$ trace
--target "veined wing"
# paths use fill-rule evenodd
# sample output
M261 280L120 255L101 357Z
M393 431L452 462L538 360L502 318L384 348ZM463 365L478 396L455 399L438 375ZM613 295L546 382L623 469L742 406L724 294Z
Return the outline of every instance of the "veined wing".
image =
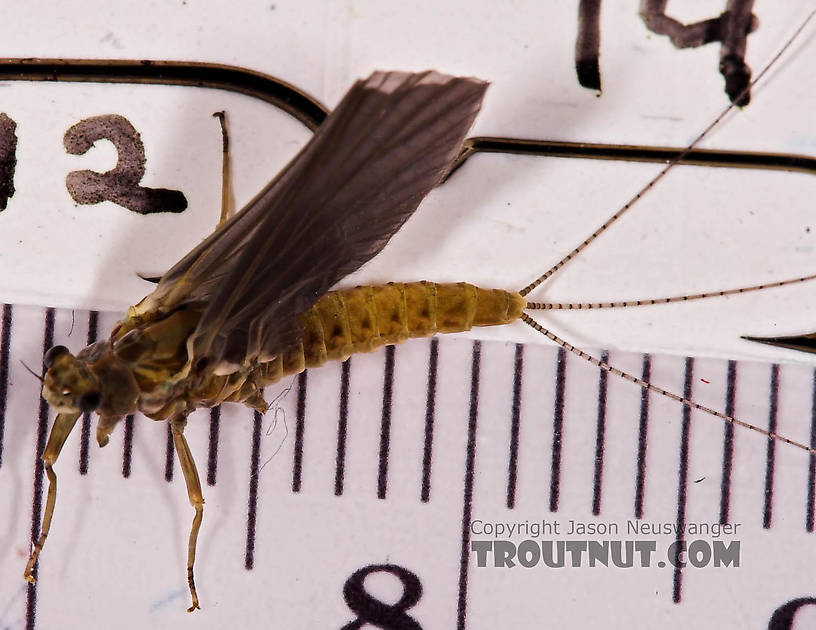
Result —
M137 309L164 314L191 303L204 311L188 343L193 365L212 366L274 356L296 333L295 317L310 307L339 280L376 255L419 205L424 196L437 185L458 153L481 104L487 83L471 78L455 78L431 71L422 73L374 72L368 79L357 81L299 154L253 200L165 274L154 291Z

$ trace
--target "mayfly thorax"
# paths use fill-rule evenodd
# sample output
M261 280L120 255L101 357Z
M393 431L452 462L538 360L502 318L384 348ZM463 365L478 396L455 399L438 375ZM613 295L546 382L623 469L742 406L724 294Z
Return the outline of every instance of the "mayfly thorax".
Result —
M449 171L478 112L488 84L475 79L451 77L436 73L377 72L355 84L291 163L239 212L229 213L226 198L218 229L161 277L154 291L127 312L108 337L73 355L61 345L46 353L42 395L58 414L42 456L50 484L42 527L24 574L29 580L50 528L56 502L56 476L52 467L82 412L98 413L97 442L103 447L120 420L137 411L154 420L168 420L194 512L188 545L187 575L193 610L199 607L193 575L197 537L202 521L204 499L193 456L184 436L187 415L195 409L236 401L263 413L268 407L260 389L288 375L407 339L521 320L564 348L636 384L723 419L812 452L811 448L654 386L581 351L543 327L528 311L562 308L592 308L662 303L758 290L764 285L674 298L603 304L559 304L528 302L526 296L566 264L615 221L684 156L673 161L635 197L551 269L520 291L477 287L466 283L409 282L330 291L332 286L376 255ZM724 112L688 147L687 152L724 116ZM810 276L770 284L775 287L801 281Z

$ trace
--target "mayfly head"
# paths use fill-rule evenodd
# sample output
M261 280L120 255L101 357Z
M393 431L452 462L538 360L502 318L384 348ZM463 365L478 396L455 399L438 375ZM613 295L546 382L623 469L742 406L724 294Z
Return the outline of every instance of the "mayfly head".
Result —
M44 377L42 395L57 413L93 412L99 407L101 400L100 384L86 363L72 355L65 346L58 345L50 349L45 355L44 364L47 370Z

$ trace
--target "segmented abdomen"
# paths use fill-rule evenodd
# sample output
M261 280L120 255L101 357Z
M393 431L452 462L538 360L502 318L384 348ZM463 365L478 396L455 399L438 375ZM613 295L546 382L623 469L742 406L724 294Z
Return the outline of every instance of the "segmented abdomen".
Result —
M423 337L438 333L467 331L473 327L506 324L518 318L527 302L518 293L495 289L483 289L467 283L441 284L423 281L412 283L390 283L386 285L360 287L327 293L311 308L299 316L298 320L303 333L301 341L277 359L260 366L252 379L258 387L273 383L284 376L322 365L328 360L344 360L356 352L369 352L381 346L398 343L410 337Z

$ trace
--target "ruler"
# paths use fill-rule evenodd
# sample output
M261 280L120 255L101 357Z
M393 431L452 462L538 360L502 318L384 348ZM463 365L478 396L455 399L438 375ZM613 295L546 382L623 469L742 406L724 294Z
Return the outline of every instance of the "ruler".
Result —
M456 0L442 13L434 3L391 8L385 15L375 3L351 11L332 2L248 7L237 13L221 0L201 0L156 21L137 7L112 16L103 0L81 6L88 18L69 34L60 25L75 22L66 3L57 14L49 3L8 16L10 22L30 25L10 34L4 54L17 57L128 58L154 85L19 81L20 65L0 63L4 114L15 123L15 149L14 194L0 215L0 298L2 302L121 311L140 300L150 288L136 274L160 275L212 231L220 213L221 133L212 112L227 110L232 134L235 197L238 208L251 199L312 135L307 125L258 97L258 72L280 78L331 109L353 81L375 69L427 69L480 77L492 84L470 136L553 141L596 146L596 155L574 160L545 155L478 153L431 195L381 254L346 281L351 285L423 279L518 289L570 251L658 172L663 164L588 158L621 156L621 144L637 152L650 145L666 160L707 126L728 101L719 67L720 43L681 49L645 26L636 6L603 7L599 56L603 92L579 84L575 61L578 15L572 4L523 0L498 21L488 0ZM809 200L816 194L816 178L812 177L816 102L807 33L783 57L743 111L734 111L701 145L706 149L736 152L743 168L677 167L621 221L532 297L557 301L603 301L709 291L811 274L815 237ZM778 352L740 340L739 335L780 335L806 332L816 319L808 284L727 300L712 300L671 308L548 314L554 331L580 346L776 360ZM67 181L87 171L106 172L121 155L105 138L83 153L67 153L64 139L84 134L99 116L116 119L122 137L139 137L144 150L121 153L145 167L139 187L172 196L147 215L110 201L87 205L72 198ZM772 8L754 7L761 26L748 36L745 60L757 74L811 10L811 2L800 0ZM166 84L182 72L138 62L144 58L225 64L246 81L221 81L217 90ZM668 8L669 15L687 24L717 16L724 9L720 0L706 0ZM541 335L523 326L477 334L538 343ZM104 63L93 67L91 78L117 73ZM757 152L782 156L771 164L759 165ZM222 33L225 15L237 21L231 36ZM797 161L807 166L798 173L779 169ZM184 75L189 86L204 80L199 72ZM25 35L36 30L50 46Z
M763 628L804 627L816 617L811 575L816 464L812 456L643 391L555 348L457 338L417 340L307 372L266 391L274 407L263 417L234 404L194 413L187 432L205 485L206 506L197 566L203 612L187 617L184 564L190 510L165 424L130 417L101 451L86 421L70 438L58 464L59 492L54 526L39 567L39 582L29 587L21 578L32 530L38 528L43 502L43 474L38 462L49 414L40 402L38 384L19 362L39 367L43 348L59 342L77 348L110 328L116 314L4 306L0 400L4 404L0 501L7 506L0 563L0 619L5 627L80 626L92 615L123 627L159 627L275 624L284 627L487 628L495 625L622 628L643 625ZM611 352L601 354L616 365L697 400L806 443L816 442L814 407L816 375L811 367ZM625 543L616 565L610 550L605 567L597 552L607 541L629 541L654 550L644 566L626 567ZM672 555L684 543L689 554Z

